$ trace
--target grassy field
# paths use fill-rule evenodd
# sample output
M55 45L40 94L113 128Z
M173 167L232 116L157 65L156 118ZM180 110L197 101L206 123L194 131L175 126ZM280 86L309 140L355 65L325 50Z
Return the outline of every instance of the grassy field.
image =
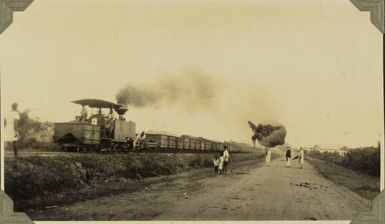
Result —
M339 185L349 188L363 197L372 200L376 196L377 196L380 191L380 178L347 168L338 165L332 162L328 162L323 160L308 157L307 161L311 163L321 175Z

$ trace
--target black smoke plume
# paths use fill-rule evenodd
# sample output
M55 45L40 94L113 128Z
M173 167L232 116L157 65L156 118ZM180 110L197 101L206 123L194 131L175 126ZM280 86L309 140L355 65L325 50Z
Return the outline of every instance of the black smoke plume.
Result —
M128 106L140 107L151 106L157 106L174 104L178 104L188 110L193 110L205 108L210 108L215 106L215 99L218 93L221 89L221 86L216 79L199 68L195 67L184 69L183 74L175 75L167 74L159 76L159 78L152 81L153 82L138 84L128 84L117 93L116 98L118 103Z

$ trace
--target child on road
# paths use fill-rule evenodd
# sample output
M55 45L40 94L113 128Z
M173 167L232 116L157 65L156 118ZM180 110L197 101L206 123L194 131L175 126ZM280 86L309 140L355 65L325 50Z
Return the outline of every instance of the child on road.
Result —
M213 161L214 166L214 170L215 174L218 174L218 169L220 161L218 155L216 155Z

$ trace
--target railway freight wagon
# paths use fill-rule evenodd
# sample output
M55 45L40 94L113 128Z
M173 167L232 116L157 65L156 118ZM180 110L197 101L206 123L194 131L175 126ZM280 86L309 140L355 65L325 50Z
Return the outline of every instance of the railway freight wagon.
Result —
M201 149L201 140L198 138L196 138L195 141L195 149L198 151L202 150Z
M197 140L197 144L199 144L199 150L202 151L206 151L205 144L208 140L205 139L201 137L198 137Z
M214 151L219 151L220 149L220 147L219 142L215 142L214 145Z
M206 145L208 141L207 140L202 138L201 143L201 150L204 151L209 151L206 147Z
M213 147L213 141L206 139L204 139L204 150L210 152L208 151L212 151L214 150Z
M177 144L176 140L176 136L167 136L168 142L168 148L175 151Z
M194 151L196 149L195 144L196 146L196 141L194 137L187 135L182 135L181 138L182 138L184 143L184 148L183 146L184 151Z
M166 152L176 152L178 149L183 147L183 139L173 135L154 132L150 132L146 134L145 143L147 149L154 149L154 150L162 152L162 151Z
M196 140L194 138L190 137L190 144L189 149L192 150L196 150Z
M183 139L183 149L184 151L188 151L190 148L190 138L189 138L185 136L180 137Z
M205 150L208 151L213 151L213 142L209 141L206 141L205 144Z
M147 133L145 139L145 145L147 148L154 149L164 149L168 148L168 140L167 136L159 134L151 133Z
M179 151L183 150L184 139L181 137L176 137L176 149Z

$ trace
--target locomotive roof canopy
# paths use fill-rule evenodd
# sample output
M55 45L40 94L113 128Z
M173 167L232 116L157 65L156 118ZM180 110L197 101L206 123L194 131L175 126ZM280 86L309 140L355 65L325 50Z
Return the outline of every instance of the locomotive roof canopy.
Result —
M108 101L97 99L82 99L80 100L72 101L72 103L79 104L84 106L88 106L92 108L112 108L117 109L122 107L122 105L113 103Z

